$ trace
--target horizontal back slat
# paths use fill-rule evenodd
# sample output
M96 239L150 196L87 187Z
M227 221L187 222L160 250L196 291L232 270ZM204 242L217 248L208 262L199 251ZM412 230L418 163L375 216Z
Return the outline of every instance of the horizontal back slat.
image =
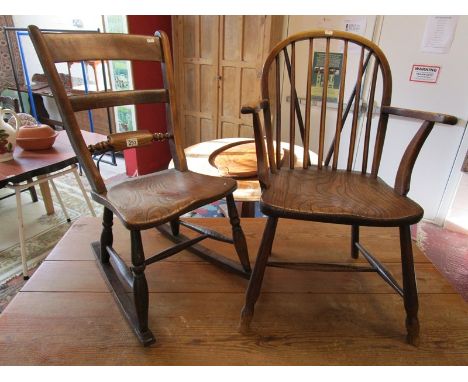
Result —
M159 38L146 36L120 34L94 33L44 33L44 38L48 46L52 58L55 63L62 62L68 62L92 60L131 60L154 61L162 61L162 56Z
M138 90L128 91L106 92L91 93L86 95L79 95L70 97L70 101L73 109L75 112L84 110L104 108L124 105L152 103L157 102L169 102L168 91L165 89L157 89L155 90Z

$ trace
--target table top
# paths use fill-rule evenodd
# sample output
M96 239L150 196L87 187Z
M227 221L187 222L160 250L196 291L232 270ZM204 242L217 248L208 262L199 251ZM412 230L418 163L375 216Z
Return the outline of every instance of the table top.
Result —
M31 91L33 95L37 95L52 98L54 97L52 91L47 84L38 83L31 86ZM85 94L84 90L66 88L67 96L80 95ZM19 88L13 87L7 87L8 90L18 91L22 93L28 93L28 87L23 86Z
M223 138L199 143L186 148L185 151L188 167L191 171L208 175L217 176L224 176L223 172L219 170L210 163L209 159L212 153L220 149L224 146L234 144L232 143L242 141L251 142L252 138ZM237 179L238 187L234 194L236 201L256 201L260 199L261 191L258 180L254 179ZM295 145L295 153L296 161L295 166L302 166L303 148ZM311 151L309 151L311 163L317 163L317 155ZM284 151L289 150L289 144L285 142L281 142L281 147Z
M39 175L44 175L61 169L72 164L77 163L77 158L72 148L67 135L65 131L60 131L52 148L46 150L28 151L24 150L17 146L14 151L12 160L4 162L0 162L0 188L9 183L18 183ZM105 136L100 134L82 131L83 136L87 144L93 144L105 140Z
M257 176L257 167L255 143L252 139L248 141L239 141L225 146L220 149L215 151L210 155L209 160L210 164L218 169L219 175L230 177L235 179L256 178Z

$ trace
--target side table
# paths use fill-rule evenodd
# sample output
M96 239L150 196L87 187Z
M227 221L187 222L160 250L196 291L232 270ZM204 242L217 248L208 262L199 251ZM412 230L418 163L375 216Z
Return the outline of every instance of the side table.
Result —
M219 169L213 164L213 153L221 151L225 147L236 147L235 144L245 142L246 144L254 142L253 139L245 138L224 138L202 142L186 148L185 151L188 167L191 171L213 176L229 176L229 170ZM256 176L243 178L239 174L239 162L237 162L235 176L233 176L237 181L238 187L233 195L236 202L242 202L241 217L254 217L255 211L255 202L260 200L261 194L261 188ZM296 159L295 166L302 166L303 148L296 145L294 149ZM256 157L254 151L252 157L247 159L246 171L250 174L252 161L256 162ZM317 155L311 151L309 151L311 163L317 163ZM289 151L289 143L282 142L281 147L284 152ZM246 158L244 153L242 153L244 161Z

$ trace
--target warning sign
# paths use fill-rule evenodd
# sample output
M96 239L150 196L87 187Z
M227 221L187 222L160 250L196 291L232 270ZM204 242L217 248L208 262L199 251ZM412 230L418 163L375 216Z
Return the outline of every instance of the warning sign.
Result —
M410 81L419 82L436 83L439 75L440 70L440 66L418 65L413 65L410 77Z

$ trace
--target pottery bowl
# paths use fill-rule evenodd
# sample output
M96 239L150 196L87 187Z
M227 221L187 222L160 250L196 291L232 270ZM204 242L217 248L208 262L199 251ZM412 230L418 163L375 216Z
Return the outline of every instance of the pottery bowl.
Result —
M17 145L24 150L43 150L48 149L52 147L58 134L58 133L50 127L46 125L37 125L33 126L26 126L20 127L17 134L16 141Z

